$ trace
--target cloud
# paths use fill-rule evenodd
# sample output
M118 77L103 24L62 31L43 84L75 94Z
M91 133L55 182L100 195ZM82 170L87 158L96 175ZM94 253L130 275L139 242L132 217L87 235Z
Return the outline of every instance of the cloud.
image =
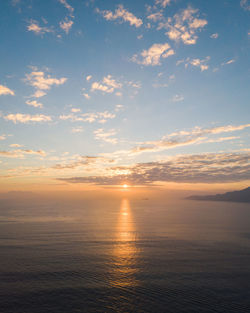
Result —
M250 11L250 4L249 0L241 0L240 2L240 6L245 10Z
M122 20L125 22L130 22L128 23L132 26L135 26L136 28L140 27L143 23L141 19L136 17L136 16L125 9L124 9L123 5L119 5L117 9L116 9L114 13L111 11L108 10L100 11L98 8L97 12L103 15L103 17L107 20L115 20L117 19Z
M68 34L74 22L73 21L66 18L65 20L60 22L59 24L61 29L65 31L66 34Z
M0 95L10 95L14 96L15 95L14 91L5 86L1 85L0 86Z
M154 44L147 50L143 50L140 55L140 58L137 54L132 57L132 61L137 63L139 64L156 66L154 65L160 65L160 59L162 58L166 58L170 56L175 54L174 50L172 49L168 43L164 43L166 44Z
M46 78L44 71L34 71L29 74L26 74L26 78L25 81L30 85L34 87L40 91L43 90L49 90L53 85L57 85L56 86L64 84L67 80L68 79L64 77L62 78L53 78L49 75L48 74Z
M205 153L207 154L189 155L183 155L156 162L140 163L125 167L114 167L110 168L110 174L108 175L62 178L57 179L63 181L70 183L91 183L99 185L120 185L125 181L129 182L133 185L144 185L167 182L188 183L220 183L244 181L250 179L250 165L249 161L250 157L250 153ZM116 172L124 172L124 174L116 174Z
M66 0L58 0L63 6L64 4L64 6L69 12L72 17L73 17L74 8L68 4Z
M34 94L31 95L31 97L39 98L45 96L46 94L47 93L41 90L36 90Z
M76 113L81 112L81 109L76 108L73 108L72 107L71 112Z
M16 158L23 158L25 154L26 155L31 155L46 156L46 155L45 151L41 150L36 150L38 151L27 149L16 149L18 150L4 151L0 151L0 155L1 157Z
M237 60L233 59L228 60L230 61L224 62L221 64L222 66L231 64L235 62Z
M221 141L236 139L235 137L227 137L215 138L209 139L207 136L238 131L243 130L250 127L250 124L246 124L242 125L235 126L231 125L223 126L208 128L204 128L196 127L191 130L187 131L181 131L172 133L164 136L159 140L142 142L133 148L127 151L124 151L125 154L130 155L134 155L144 153L149 153L147 152L153 153L179 147L197 144L201 144L215 142L223 142Z
M7 135L3 134L4 135L0 135L0 141L5 140L6 140Z
M198 10L193 8L189 6L187 9L182 10L180 14L175 14L173 18L168 18L166 22L161 22L158 26L158 30L163 28L167 29L166 35L172 40L177 41L175 42L181 41L187 45L191 45L195 44L198 38L197 33L199 31L207 25L207 21L204 19L200 19L198 15Z
M218 33L213 33L210 37L210 38L215 39L216 39L220 36L219 35Z
M174 95L171 100L171 101L175 102L179 102L184 100L184 97L181 95Z
M84 131L82 127L80 126L78 127L72 128L71 131L73 133L79 133Z
M90 98L89 94L85 93L81 94L87 99L89 100Z
M30 31L34 32L37 35L41 35L46 33L50 33L54 31L53 30L49 28L44 26L43 28L41 25L40 27L38 22L34 20L31 20L29 23L28 27L27 25L27 30Z
M168 5L170 5L170 2L173 0L157 0L155 1L156 5L158 4L162 6L164 8Z
M122 84L118 82L114 79L113 79L111 75L107 75L107 76L103 78L102 82L93 82L91 86L91 92L97 91L95 90L101 91L105 93L113 93L115 89L119 89L122 88Z
M176 65L178 66L179 65L183 63L185 63L185 68L186 68L190 65L200 68L201 72L202 71L208 70L209 66L208 64L207 64L210 59L210 56L208 56L204 59L200 59L198 58L192 59L188 58L185 60L181 60L177 61Z
M27 104L34 107L38 107L42 108L43 106L43 104L38 102L35 100L27 100L26 103Z
M8 146L13 147L14 147L18 148L23 146L24 145L16 144L11 144Z
M160 12L155 12L157 13L153 13L148 16L147 15L147 19L149 19L153 21L154 22L155 22L159 21L163 19L163 14Z
M87 81L91 80L92 76L93 75L88 75L86 78Z
M117 132L116 133L115 129L112 129L108 131L103 131L105 130L101 128L94 131L95 139L100 140L101 140L108 143L115 144L117 143L117 138L111 138L111 137L115 136Z
M96 122L101 123L105 123L108 119L112 119L115 118L116 115L107 111L103 111L105 112L91 112L87 113L75 114L60 115L59 118L59 119L64 120L70 120L73 122L77 122L79 121L91 123ZM79 112L75 112L73 113L77 113Z
M22 123L39 122L47 122L52 120L50 116L43 115L43 114L36 115L24 114L19 113L15 114L9 114L5 116L4 117L5 120L8 120L14 122L15 124L18 123Z

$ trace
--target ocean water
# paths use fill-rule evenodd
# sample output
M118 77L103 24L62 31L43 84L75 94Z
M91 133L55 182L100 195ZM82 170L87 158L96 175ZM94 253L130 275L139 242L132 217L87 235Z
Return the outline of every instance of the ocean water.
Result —
M12 200L4 199L0 200L0 313L31 313L116 312L188 312L192 313L212 312L239 313L250 312L250 205L246 204L176 200L129 199L124 197L114 199L76 200Z

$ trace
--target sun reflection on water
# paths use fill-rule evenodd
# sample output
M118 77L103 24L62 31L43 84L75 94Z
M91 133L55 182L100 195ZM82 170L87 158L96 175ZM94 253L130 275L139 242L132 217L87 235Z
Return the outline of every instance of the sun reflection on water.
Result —
M117 223L114 248L112 254L112 262L111 285L118 287L132 287L138 284L135 275L138 270L137 267L137 254L138 252L136 246L136 235L135 226L132 215L129 201L127 199L123 199L121 203L119 215Z

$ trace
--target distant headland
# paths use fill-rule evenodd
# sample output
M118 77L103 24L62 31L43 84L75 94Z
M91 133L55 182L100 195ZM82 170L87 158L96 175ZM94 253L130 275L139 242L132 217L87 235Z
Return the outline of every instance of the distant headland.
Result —
M228 192L223 194L208 195L204 195L200 196L201 195L195 195L187 197L187 199L191 200L210 201L226 201L233 202L250 203L250 187L247 188L239 191Z

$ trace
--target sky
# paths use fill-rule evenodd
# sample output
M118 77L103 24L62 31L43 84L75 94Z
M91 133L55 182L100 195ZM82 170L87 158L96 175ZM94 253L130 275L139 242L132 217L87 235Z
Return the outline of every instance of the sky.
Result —
M114 188L127 184L131 187L205 189L214 188L239 189L250 185L250 145L249 74L250 0L211 0L207 1L161 0L120 1L110 0L7 0L0 2L0 58L1 62L0 81L0 172L0 191L44 189L52 190Z

